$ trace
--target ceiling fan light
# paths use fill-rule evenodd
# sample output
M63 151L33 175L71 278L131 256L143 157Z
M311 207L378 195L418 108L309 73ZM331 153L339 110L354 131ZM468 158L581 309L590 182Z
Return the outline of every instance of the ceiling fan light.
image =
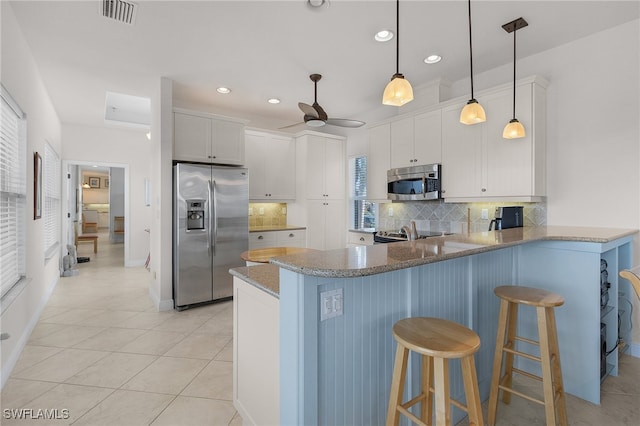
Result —
M522 138L526 136L525 129L523 125L515 118L511 120L505 127L503 131L503 138L508 139L513 139Z
M326 124L325 121L318 119L311 119L307 121L306 120L306 124L311 127L321 127L325 125Z
M413 100L413 91L410 83L406 80L402 74L395 74L384 90L382 103L385 105L397 106L401 106Z
M482 106L474 99L470 99L460 113L460 122L463 124L470 125L480 123L486 121L486 117L485 112Z

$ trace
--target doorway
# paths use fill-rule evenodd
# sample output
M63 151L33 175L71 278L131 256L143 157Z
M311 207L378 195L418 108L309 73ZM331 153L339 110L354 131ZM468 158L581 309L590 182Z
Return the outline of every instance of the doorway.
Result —
M63 243L61 248L63 256L67 254L67 245L75 245L75 235L88 234L98 236L98 241L124 245L122 265L126 267L129 256L128 220L129 214L129 168L127 164L78 161L63 160L64 180L62 187L63 205L63 220L62 227Z

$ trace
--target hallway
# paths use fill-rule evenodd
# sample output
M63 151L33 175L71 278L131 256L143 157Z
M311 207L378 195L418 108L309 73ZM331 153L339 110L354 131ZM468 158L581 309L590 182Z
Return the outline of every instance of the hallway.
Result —
M1 395L3 412L2 425L47 424L41 419L25 420L7 419L6 409L30 409L35 417L38 409L52 410L58 418L55 424L96 425L238 425L242 422L232 405L232 302L224 302L181 312L156 312L149 299L148 290L149 273L144 267L124 268L123 244L109 244L107 233L100 233L98 253L93 254L93 244L80 244L78 256L90 256L90 262L77 265L80 275L60 279Z

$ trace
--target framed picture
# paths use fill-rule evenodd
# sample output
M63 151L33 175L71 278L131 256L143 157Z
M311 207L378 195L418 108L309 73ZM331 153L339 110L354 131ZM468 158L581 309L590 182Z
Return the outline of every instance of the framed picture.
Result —
M38 152L34 152L34 220L40 219L42 215L42 158Z
M104 181L104 186L105 188L109 188L110 182L110 178L105 178Z
M90 188L100 188L100 178L98 177L89 177L89 184Z

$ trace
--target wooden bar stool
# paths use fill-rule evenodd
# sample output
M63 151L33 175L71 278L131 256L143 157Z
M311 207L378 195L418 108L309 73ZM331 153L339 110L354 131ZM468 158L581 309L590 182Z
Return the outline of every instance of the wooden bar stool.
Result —
M495 425L499 391L502 390L502 401L506 404L510 403L511 393L545 406L546 425L567 425L567 418L554 312L554 308L564 304L564 297L541 289L519 286L501 286L494 289L494 293L501 299L497 337L488 410L488 425ZM539 342L516 335L518 304L526 304L536 308L539 338ZM540 400L512 389L512 372L537 380L542 381L544 400ZM542 377L514 368L514 354L541 363ZM540 347L540 358L515 349L516 340ZM504 373L501 377L503 362L503 353L505 353Z
M432 401L435 395L436 425L451 425L451 404L467 412L470 425L483 425L483 420L474 359L474 355L480 347L480 339L475 332L457 323L437 318L426 318L421 317L399 320L393 327L393 334L397 342L397 348L392 381L386 426L399 425L400 413L419 425L427 425L431 423L433 411ZM409 349L421 355L422 374L420 395L405 403L402 403ZM467 407L450 397L448 359L461 359L462 373L467 403ZM421 403L420 419L407 410L419 402Z

